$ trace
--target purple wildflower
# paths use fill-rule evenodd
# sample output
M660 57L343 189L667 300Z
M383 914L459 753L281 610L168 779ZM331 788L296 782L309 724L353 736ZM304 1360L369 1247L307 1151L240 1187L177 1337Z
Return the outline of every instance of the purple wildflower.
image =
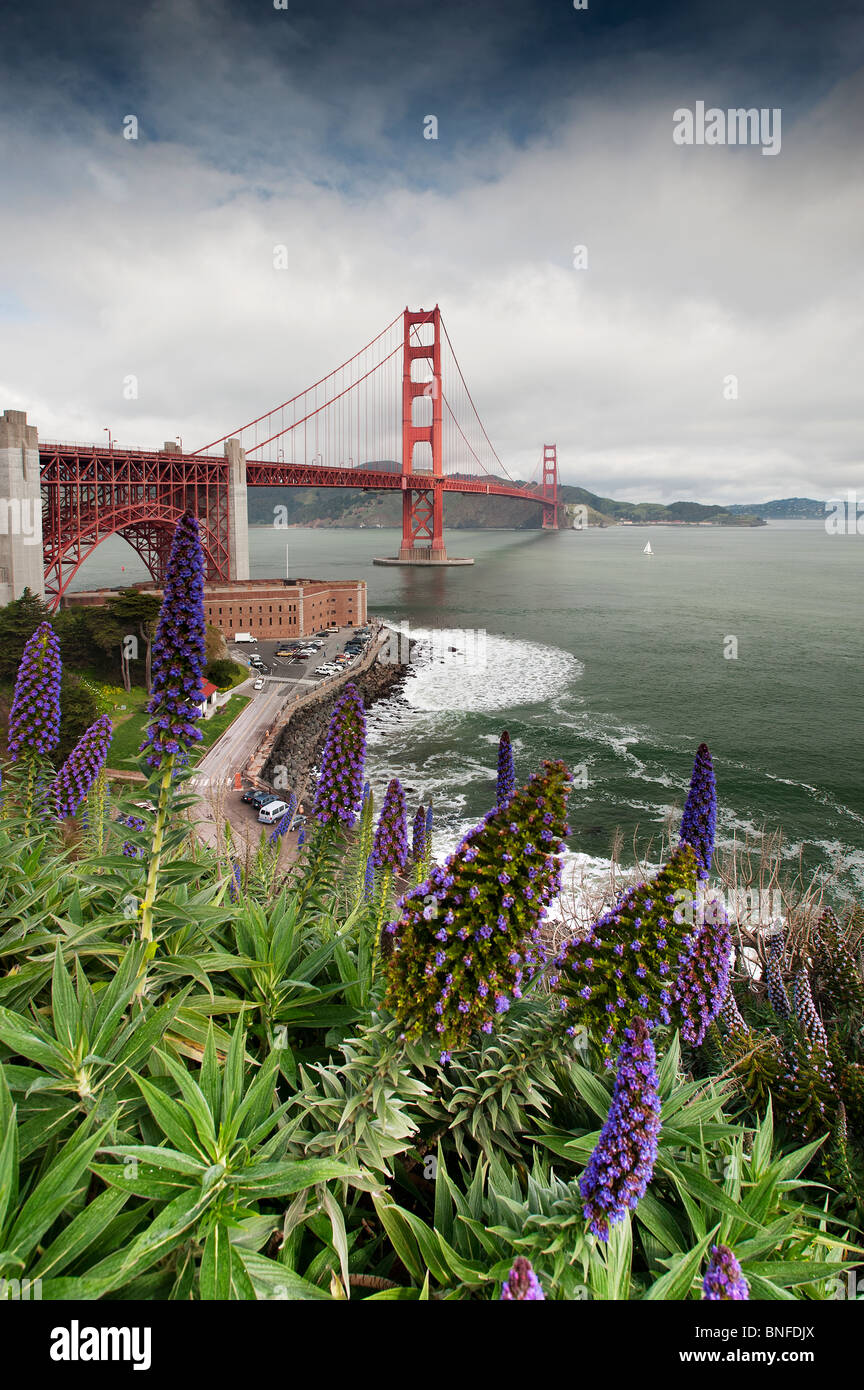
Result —
M286 801L286 811L269 836L270 843L274 845L278 844L282 836L288 832L291 826L295 812L297 803L295 794L290 792Z
M589 1220L591 1232L603 1240L608 1240L610 1226L622 1220L628 1209L633 1209L644 1194L653 1174L660 1128L660 1106L654 1048L644 1019L637 1018L627 1030L619 1054L617 1075L611 1105L596 1147L580 1180L580 1191L584 1201L584 1216Z
M793 1010L811 1056L821 1053L830 1070L828 1059L828 1041L826 1031L813 1002L809 978L806 970L802 969L796 974L793 984Z
M506 1280L502 1286L500 1298L505 1301L545 1301L545 1295L529 1260L519 1255L515 1260Z
M515 783L515 773L513 753L509 732L505 730L501 734L499 742L498 755L497 792L496 800L499 807L505 806L513 791Z
M711 1247L709 1263L703 1281L703 1301L728 1301L749 1299L749 1286L743 1275L740 1264L731 1249L724 1245L715 1245Z
M58 639L48 621L40 623L25 645L16 679L9 719L8 746L12 762L16 761L23 749L39 755L47 755L58 745L60 734L60 693L61 663Z
M239 862L234 861L232 869L232 874L229 886L229 894L231 902L235 903L239 900L242 881L241 868Z
M145 826L144 818L131 814L117 816L116 824L137 833L143 832ZM123 841L122 850L123 855L130 858L136 858L143 857L145 851L133 841L127 839Z
M325 825L334 819L349 827L353 825L363 797L363 774L365 754L366 725L363 701L359 691L353 683L348 683L333 708L323 754L314 810L319 822Z
M739 1034L745 1034L749 1032L748 1026L741 1013L731 986L728 989L719 1013L719 1017L727 1031L730 1035Z
M412 858L416 861L422 860L426 852L426 809L420 804L415 814L412 827Z
M784 937L782 931L777 930L770 938L768 960L765 972L765 976L768 998L774 1013L781 1019L788 1019L792 1013L782 976L782 962L784 950Z
M60 769L51 791L54 810L58 820L73 816L88 794L106 761L112 735L112 721L106 714L98 718L83 734Z
M698 747L694 763L689 790L683 813L680 832L681 841L688 843L694 848L700 868L700 877L707 878L710 872L714 846L716 823L716 782L710 752L706 744L702 743Z
M527 902L521 891L528 873L523 844L536 839L540 789L545 790L557 823L563 826L570 775L562 762L548 762L527 786L515 792L505 808L497 807L467 833L445 864L433 866L425 882L399 902L399 920L391 925L395 948L389 957L386 1002L410 1038L437 1032L442 1044L453 1049L466 1046L476 1028L489 1032L496 1017L521 995L545 959L542 944L535 945L547 903L558 889L558 862L552 853L543 860L534 900ZM518 891L507 893L498 876L503 854L510 854L508 877ZM428 914L422 900L424 896L435 899L437 912ZM452 994L444 995L442 985L453 980ZM444 999L447 1007L436 1011L435 1005ZM467 1009L460 1008L459 1001L470 1001ZM504 913L505 896L511 903ZM442 923L451 929L442 935Z
M367 858L364 875L364 900L368 902L374 897L374 866L371 853Z
M680 969L672 991L672 1005L680 1015L684 1040L694 1046L700 1046L711 1023L718 1014L729 989L732 944L725 911L714 901L706 912L704 921L697 934L692 951Z
M375 834L371 856L374 866L378 868L388 867L397 872L404 870L408 855L405 796L399 778L392 778L388 786Z
M150 719L140 751L145 752L148 764L158 768L166 757L188 754L189 746L201 740L202 734L195 722L200 719L201 683L205 664L204 561L200 541L198 520L192 512L186 511L177 522L168 563L163 598L152 651L152 692L147 708Z

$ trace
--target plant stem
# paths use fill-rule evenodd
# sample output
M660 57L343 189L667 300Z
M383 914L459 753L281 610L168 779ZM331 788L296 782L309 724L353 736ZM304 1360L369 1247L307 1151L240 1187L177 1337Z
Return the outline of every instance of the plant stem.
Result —
M379 945L384 916L389 899L390 886L392 878L392 868L388 865L383 876L379 909L377 917L375 935L372 945L372 955L370 985L374 984L379 951Z
M158 876L161 862L164 833L170 801L172 779L176 755L172 753L167 759L162 773L145 893L141 906L141 940L152 942L153 930L153 907L156 895Z

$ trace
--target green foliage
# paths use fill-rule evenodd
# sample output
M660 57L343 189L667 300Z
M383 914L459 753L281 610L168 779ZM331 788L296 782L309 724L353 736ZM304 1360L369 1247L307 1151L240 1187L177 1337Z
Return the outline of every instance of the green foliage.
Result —
M221 690L229 689L248 678L249 672L245 667L227 658L223 658L209 662L205 669L205 677Z
M728 1004L699 1054L681 1056L675 1032L659 1017L655 1031L662 1116L657 1163L646 1195L604 1244L589 1234L579 1183L610 1106L605 1014L574 990L571 960L510 987L507 1010L466 1020L444 1065L426 969L441 926L418 912L389 963L381 957L379 922L399 915L383 878L367 902L363 878L373 822L371 800L353 829L310 828L310 841L287 870L265 834L242 865L242 890L231 897L236 848L223 833L212 848L195 837L188 768L156 771L128 797L94 787L84 824L64 841L56 824L19 815L15 768L4 770L0 844L0 1278L39 1278L44 1299L223 1300L495 1300L516 1255L529 1257L549 1300L699 1299L707 1251L718 1241L733 1246L755 1299L830 1299L859 1250L864 1063L855 955L845 926L822 930L810 968L840 1098L805 1144L787 1095L790 1050L799 1045L799 1088L823 1096L802 1071L818 1052L820 1021L768 1019L762 1001L741 997L742 1018ZM535 885L540 906L555 896L567 777L558 764L485 822L443 869L436 911L452 912L449 966L466 969L467 934L492 921L482 977L498 989L507 978L500 943L526 957L539 923L521 889ZM689 848L617 908L616 933L597 932L624 1003L615 1007L616 1030L641 1007L639 991L658 1005L686 936L696 868ZM643 939L648 970L615 976L615 947ZM25 602L11 615L22 632L37 610ZM576 1028L555 1026L564 996Z
M49 617L48 605L26 587L21 596L0 608L0 681L14 681L26 643L39 625Z

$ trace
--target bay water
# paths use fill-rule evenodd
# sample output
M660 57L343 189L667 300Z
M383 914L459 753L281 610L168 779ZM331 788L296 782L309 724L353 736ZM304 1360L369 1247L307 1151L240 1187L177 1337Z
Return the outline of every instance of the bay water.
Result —
M434 800L438 851L451 847L494 801L497 741L504 727L511 733L520 781L548 758L563 758L578 774L571 800L571 859L602 873L620 828L625 864L660 839L665 820L683 802L696 746L708 742L717 770L720 841L754 830L784 830L784 855L813 867L839 868L844 892L864 889L864 753L862 747L864 537L831 534L818 522L774 522L763 528L627 527L552 532L448 531L448 552L475 557L473 567L419 569L373 567L373 556L397 554L400 534L390 530L249 528L252 577L362 578L367 581L369 610L418 639L405 687L370 711L368 770L377 793L397 774L409 790L409 807ZM147 575L126 542L113 536L79 570L76 587L130 583ZM642 553L650 537L654 555Z

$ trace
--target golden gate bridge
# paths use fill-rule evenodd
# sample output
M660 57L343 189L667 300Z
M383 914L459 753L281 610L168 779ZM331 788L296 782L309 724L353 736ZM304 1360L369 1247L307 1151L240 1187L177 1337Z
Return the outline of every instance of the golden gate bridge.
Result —
M137 551L156 583L162 579L176 520L188 508L198 515L209 580L248 579L247 486L295 486L400 491L402 495L402 542L393 564L449 564L444 537L443 501L445 492L510 497L541 506L543 529L558 529L557 453L555 445L544 445L535 476L527 482L512 479L490 440L471 395L438 306L430 310L405 310L355 354L311 386L253 420L188 453L171 441L160 450L39 441L21 412L7 412L0 422L20 436L24 459L38 447L45 596L55 608L84 561L109 534L120 534Z

